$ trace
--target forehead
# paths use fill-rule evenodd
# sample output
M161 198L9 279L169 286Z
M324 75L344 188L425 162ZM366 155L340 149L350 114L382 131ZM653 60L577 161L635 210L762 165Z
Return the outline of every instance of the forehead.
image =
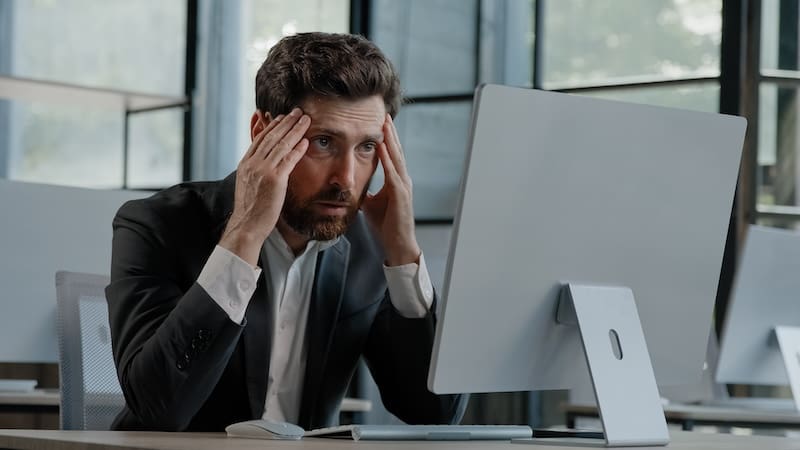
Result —
M304 113L311 117L311 125L310 129L321 128L336 130L345 133L380 133L385 119L386 110L383 100L379 95L358 99L345 99L315 96L304 100L300 105Z

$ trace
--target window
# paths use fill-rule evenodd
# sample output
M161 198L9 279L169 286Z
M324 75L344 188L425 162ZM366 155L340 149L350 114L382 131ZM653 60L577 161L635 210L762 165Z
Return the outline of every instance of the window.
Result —
M721 0L655 0L644 2L633 0L596 1L580 0L540 1L541 22L539 68L543 88L559 90L628 101L708 111L718 111L721 28Z
M758 101L757 120L750 120L750 127L758 130L757 153L754 170L755 176L754 197L756 221L761 224L789 228L800 229L800 199L797 194L800 183L800 166L797 149L800 144L798 106L800 83L800 62L798 56L800 48L800 31L798 27L800 8L796 1L764 0L761 4L760 67L758 74L758 86L756 90Z
M185 2L135 1L112 0L101 2L88 0L42 1L2 0L0 4L0 21L7 26L0 34L0 75L91 87L179 97L183 96L186 8ZM123 185L123 150L124 111L83 103L58 103L47 101L0 100L0 147L0 176L20 180L94 187L119 187ZM180 180L182 153L182 111L168 110L162 112L131 116L130 129L129 185L133 187L164 186Z
M240 149L240 158L249 144L249 128L250 118L255 109L255 75L266 58L269 49L283 37L302 32L316 31L346 33L349 28L349 0L307 0L286 2L282 0L255 0L250 2L250 10L245 13L245 52L243 60L246 64L241 85L240 101L241 135L246 139Z
M414 181L414 200L415 214L418 221L452 221L465 154L473 92L478 82L494 82L525 86L530 86L533 58L532 9L530 1L504 0L465 1L461 0L410 0L402 2L378 0L372 2L371 38L394 63L400 76L407 103L399 112L396 122L411 176ZM379 169L373 182L376 187L383 184L382 174Z
M255 109L255 75L271 47L284 36L310 31L349 32L349 0L253 0L245 2L221 0L210 0L201 4L201 34L207 38L201 40L199 48L198 88L196 94L194 156L192 173L194 178L205 179L221 178L233 171L250 144L249 129L250 118Z
M598 85L615 79L678 78L719 75L721 28L721 0L651 0L644 2L637 0L572 0L548 1L542 0L540 6L543 28L539 33L543 41L540 55L543 84L544 89L567 85Z
M399 113L397 123L415 187L415 213L418 220L452 220L463 164L473 91L478 82L490 82L571 92L607 98L708 111L719 111L719 91L721 26L721 0L585 0L533 1L495 0L465 1L453 0L392 2L387 0L374 0L372 4L372 38L396 65L409 102ZM376 176L375 184L380 185L382 177Z

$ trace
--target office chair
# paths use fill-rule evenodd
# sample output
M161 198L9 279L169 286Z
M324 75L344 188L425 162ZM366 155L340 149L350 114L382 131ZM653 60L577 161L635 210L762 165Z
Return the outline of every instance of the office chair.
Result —
M107 307L104 291L110 277L92 274L58 271L55 276L57 293L60 391L60 427L66 430L108 430L113 420L126 403L119 384L113 359Z

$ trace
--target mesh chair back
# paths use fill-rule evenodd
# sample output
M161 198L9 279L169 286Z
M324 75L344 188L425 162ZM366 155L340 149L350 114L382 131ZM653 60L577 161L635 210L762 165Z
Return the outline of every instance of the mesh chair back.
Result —
M55 273L58 309L58 328L61 402L60 407L61 428L75 430L108 430L113 420L125 404L123 395L118 381L111 348L111 339L108 320L108 310L104 293L105 286L110 282L108 276L61 271Z

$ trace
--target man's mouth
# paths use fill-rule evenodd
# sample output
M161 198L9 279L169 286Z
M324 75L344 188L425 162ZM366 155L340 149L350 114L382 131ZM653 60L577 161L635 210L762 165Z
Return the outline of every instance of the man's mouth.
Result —
M323 214L328 215L342 215L346 214L349 206L349 202L323 201L319 201L314 203Z

